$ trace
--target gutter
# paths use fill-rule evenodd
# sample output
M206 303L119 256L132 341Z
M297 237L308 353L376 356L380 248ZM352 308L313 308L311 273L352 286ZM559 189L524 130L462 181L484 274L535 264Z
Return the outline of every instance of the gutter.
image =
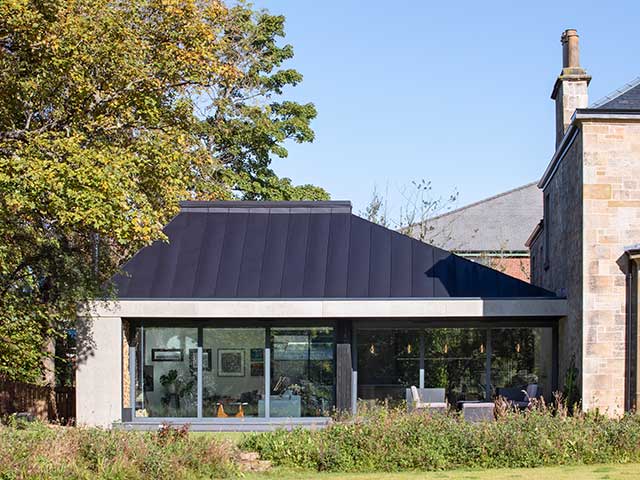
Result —
M537 238L543 230L544 226L544 221L543 219L538 222L538 223L534 228L534 229L525 243L526 248L530 248L533 243Z

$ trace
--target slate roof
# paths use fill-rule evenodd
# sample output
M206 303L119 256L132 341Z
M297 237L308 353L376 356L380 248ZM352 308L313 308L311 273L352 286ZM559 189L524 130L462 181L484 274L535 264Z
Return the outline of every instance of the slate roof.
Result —
M244 298L364 298L407 297L525 297L552 296L550 292L375 224L352 214L349 202L184 202L180 213L164 228L170 243L157 242L141 250L123 267L124 273L114 278L120 298L176 299L211 298L221 299Z
M448 250L462 252L527 252L526 242L530 233L543 216L543 193L534 182L491 197L444 214L429 220L423 230L426 234L425 240ZM414 235L419 227L414 227Z
M632 81L608 95L591 105L590 108L598 109L617 110L636 110L640 109L640 76Z

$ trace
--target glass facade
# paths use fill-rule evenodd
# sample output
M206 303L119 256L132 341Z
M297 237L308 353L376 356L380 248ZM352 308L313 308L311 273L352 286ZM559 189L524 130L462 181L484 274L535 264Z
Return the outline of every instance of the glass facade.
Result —
M420 354L419 337L416 331L392 329L394 330L359 330L357 334L357 350L359 383L358 388L358 397L367 400L377 400L397 401L405 399L405 389L419 383L419 370Z
M553 392L552 379L553 345L551 328L506 328L492 330L491 375L491 381L494 394L501 394L501 388L504 392L511 391L517 393L527 389L531 385L536 385L536 396L543 395L550 400Z
M312 417L329 415L335 407L335 341L333 327L223 328L213 326L197 327L166 327L151 325L139 325L134 329L131 344L135 351L130 357L134 380L131 393L135 400L135 418L219 418L270 417ZM265 395L265 387L268 382L270 395Z
M406 389L413 385L423 388L444 388L447 401L454 406L460 402L492 399L498 395L515 396L524 389L550 400L553 392L553 336L551 327L527 327L523 328L457 328L399 329L362 329L357 331L358 398L365 401L380 400L393 403L406 399Z
M334 365L334 337L332 328L273 328L271 332L272 358L271 365L271 417L314 417L330 415L334 405L335 370Z
M129 395L123 405L135 404L134 418L215 418L219 419L320 417L329 415L335 410L337 397L341 399L341 408L347 408L356 398L338 397L339 392L351 391L351 357L342 353L341 365L336 364L336 328L332 326L299 326L300 322L289 325L262 327L244 322L247 326L229 327L208 322L204 325L163 326L151 322L134 326L127 337L130 342L128 374L125 379L125 389ZM357 383L357 399L367 402L382 401L392 405L404 402L408 387L443 388L447 400L453 407L464 401L492 399L499 395L521 402L524 390L551 401L554 385L554 338L553 327L359 328L356 323L353 330L355 337L351 355L356 356ZM338 329L341 338L345 338L344 329Z
M486 329L443 328L445 329L432 329L424 331L425 352L424 371L424 388L444 388L447 399L450 404L455 405L461 401L481 400L486 398L486 365L487 333Z
M190 361L188 352L197 348L198 332L196 328L168 328L152 327L139 331L137 338L139 339L137 380L136 417L194 417L197 412L197 367Z
M264 387L265 381L264 368L265 328L203 328L202 351L203 400L202 411L204 417L236 418L264 416L264 409L259 408L264 399Z

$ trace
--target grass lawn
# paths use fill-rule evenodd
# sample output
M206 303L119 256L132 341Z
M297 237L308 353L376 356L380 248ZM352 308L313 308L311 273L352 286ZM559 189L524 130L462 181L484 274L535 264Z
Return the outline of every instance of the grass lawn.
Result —
M640 464L627 464L623 465L600 465L578 466L547 467L531 469L464 470L444 472L416 472L394 473L344 474L334 474L295 472L276 469L268 473L248 475L243 478L256 480L263 479L305 479L388 480L510 480L516 479L529 480L623 480L640 479Z

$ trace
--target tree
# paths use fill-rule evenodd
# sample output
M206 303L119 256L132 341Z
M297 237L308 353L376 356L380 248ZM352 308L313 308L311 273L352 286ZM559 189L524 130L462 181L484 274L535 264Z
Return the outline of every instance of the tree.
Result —
M433 187L430 181L422 179L411 183L400 191L402 204L397 210L398 214L393 218L389 213L390 208L388 194L384 195L379 192L377 188L373 189L372 197L363 214L368 220L386 227L393 228L423 242L439 246L451 239L450 224L437 229L430 220L450 210L455 204L459 195L455 189L445 197L435 197L432 191Z
M179 199L275 198L280 199L327 198L326 192L316 186L294 186L289 179L279 179L269 167L272 156L286 156L285 141L307 142L314 140L310 123L317 113L313 105L280 100L285 88L303 80L296 70L278 68L294 54L290 45L278 46L278 39L284 35L284 17L256 11L243 4L230 7L218 0L4 0L0 5L0 374L31 381L40 377L43 353L53 350L51 339L72 326L78 302L112 294L105 286L124 260L146 244L163 239L162 226L177 212Z

